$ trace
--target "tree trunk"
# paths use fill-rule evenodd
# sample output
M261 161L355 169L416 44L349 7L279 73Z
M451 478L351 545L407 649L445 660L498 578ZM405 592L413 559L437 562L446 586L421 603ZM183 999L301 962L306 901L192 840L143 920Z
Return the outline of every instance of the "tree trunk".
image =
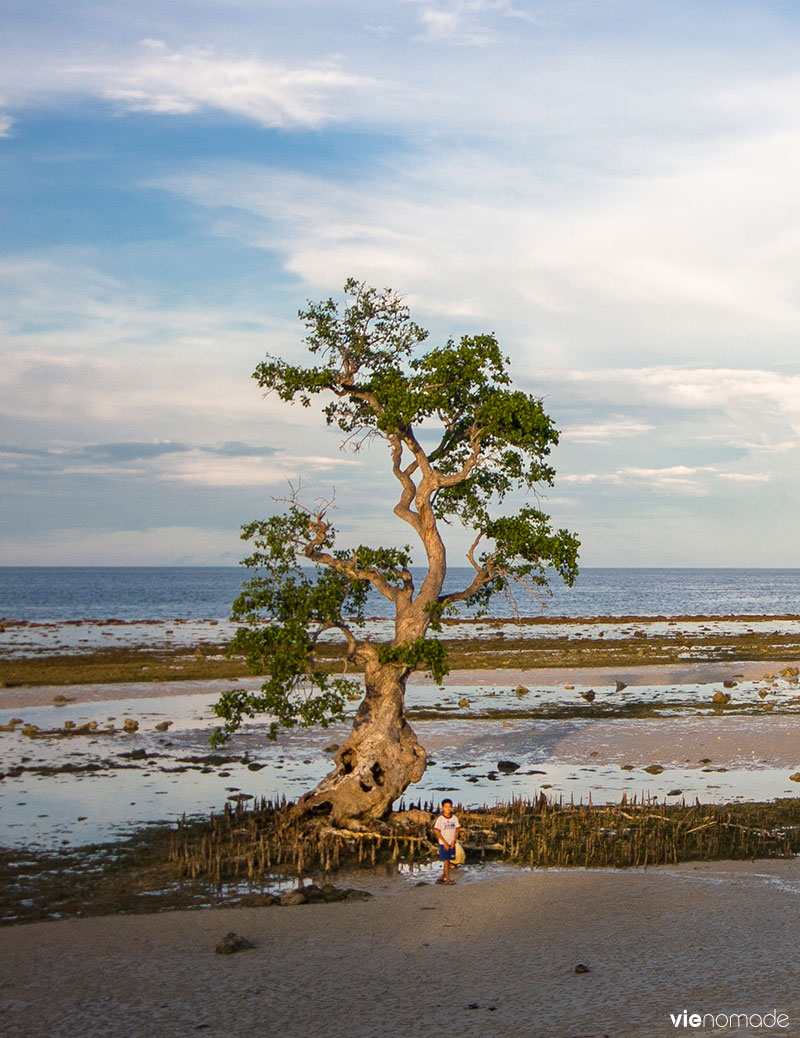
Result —
M351 733L335 755L336 767L311 791L300 798L296 809L304 813L328 815L332 824L346 829L361 830L382 819L389 813L392 804L411 783L419 781L426 769L426 754L405 718L404 694L409 668L395 664L381 664L370 661L365 668L366 695L358 709Z

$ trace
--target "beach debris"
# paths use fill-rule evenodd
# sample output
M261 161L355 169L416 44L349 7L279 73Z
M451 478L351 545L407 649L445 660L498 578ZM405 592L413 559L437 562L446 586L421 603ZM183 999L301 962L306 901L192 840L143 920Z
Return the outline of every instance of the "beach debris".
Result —
M217 944L215 950L217 954L226 955L236 953L245 950L254 948L254 945L246 938L231 931L221 940Z
M519 684L514 690L514 694L519 698L522 698L530 694L530 689L523 685Z
M595 689L590 689L580 693L580 696L586 701L590 703L593 702L596 697Z
M500 760L497 764L497 770L505 774L509 774L513 773L519 769L521 765L519 763L509 760Z
M577 974L582 974L587 973L591 971L589 967L582 963L578 963L573 970Z
M615 692L619 692L623 690L627 687L627 683L618 679L615 682Z

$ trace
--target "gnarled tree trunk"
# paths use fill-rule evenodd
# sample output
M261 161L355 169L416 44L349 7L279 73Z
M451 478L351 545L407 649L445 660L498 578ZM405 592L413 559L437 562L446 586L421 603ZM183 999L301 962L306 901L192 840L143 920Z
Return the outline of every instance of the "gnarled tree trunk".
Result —
M365 666L366 695L359 707L350 735L335 755L336 766L314 789L300 798L296 809L304 813L327 815L333 825L356 830L367 828L387 815L393 803L411 783L419 781L426 769L426 754L405 718L405 684L411 668L397 664L382 664L370 659Z

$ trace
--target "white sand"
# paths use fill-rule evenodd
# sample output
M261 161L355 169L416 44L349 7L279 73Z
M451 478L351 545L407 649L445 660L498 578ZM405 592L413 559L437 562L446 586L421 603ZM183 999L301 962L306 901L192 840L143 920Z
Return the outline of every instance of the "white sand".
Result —
M531 1038L650 1038L698 1032L672 1026L669 1013L785 1013L791 1027L705 1030L705 1034L800 1034L800 990L796 969L800 868L796 861L707 864L622 872L542 871L447 887L404 888L387 880L372 902L278 908L220 910L102 918L27 925L0 930L0 1028L4 1035L56 1038L172 1038L200 1034L222 1038L241 1035L360 1038L452 1034L461 1038L507 1036ZM231 929L253 941L255 948L229 957L214 954L215 943ZM591 971L575 974L578 962Z

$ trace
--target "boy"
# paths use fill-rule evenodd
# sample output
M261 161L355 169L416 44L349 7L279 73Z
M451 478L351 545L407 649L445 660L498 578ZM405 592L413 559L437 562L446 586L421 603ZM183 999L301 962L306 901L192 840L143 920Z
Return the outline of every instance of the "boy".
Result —
M442 812L433 825L439 841L439 860L443 862L443 875L437 879L437 883L453 884L455 881L450 878L450 863L455 859L455 846L461 826L457 817L453 813L453 805L451 799L444 799L441 806Z

